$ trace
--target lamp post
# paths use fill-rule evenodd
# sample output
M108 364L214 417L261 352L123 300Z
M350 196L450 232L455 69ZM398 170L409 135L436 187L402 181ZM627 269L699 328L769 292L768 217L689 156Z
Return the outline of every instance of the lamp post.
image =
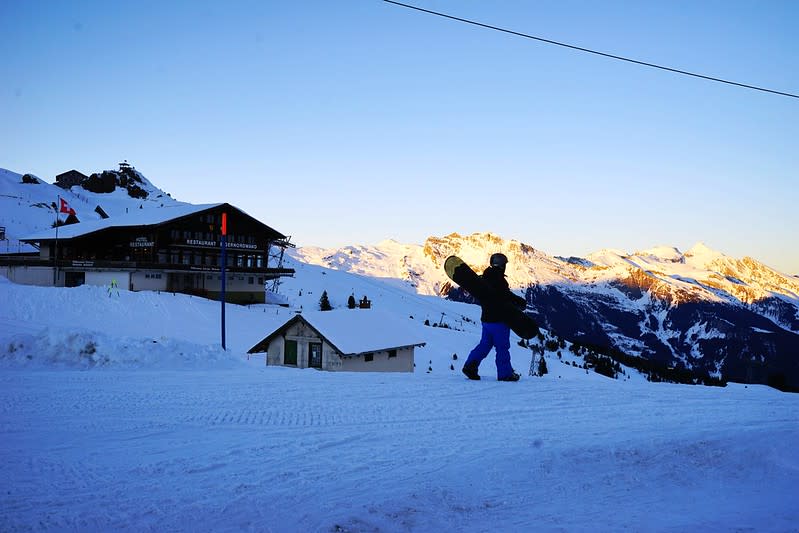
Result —
M225 313L225 308L226 268L226 245L227 223L227 217L225 212L222 213L221 234L221 299L221 343L223 350L226 350Z

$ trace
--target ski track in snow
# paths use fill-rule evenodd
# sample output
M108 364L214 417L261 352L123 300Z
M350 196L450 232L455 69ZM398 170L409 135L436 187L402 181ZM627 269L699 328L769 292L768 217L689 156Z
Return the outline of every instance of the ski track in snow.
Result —
M657 531L728 530L788 531L799 521L794 481L799 470L799 398L760 387L731 386L725 389L652 384L622 388L615 382L592 382L589 395L582 382L526 379L519 383L471 382L448 375L428 376L335 374L264 367L252 361L250 367L218 371L3 371L0 378L0 527L4 531L112 530L405 531L653 530Z

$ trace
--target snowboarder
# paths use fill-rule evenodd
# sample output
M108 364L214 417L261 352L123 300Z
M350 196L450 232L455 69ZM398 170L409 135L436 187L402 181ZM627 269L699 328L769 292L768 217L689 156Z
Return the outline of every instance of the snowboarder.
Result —
M470 353L461 371L471 380L479 380L478 367L494 347L497 372L497 380L502 381L519 381L520 375L511 367L510 352L510 328L504 321L496 303L486 300L480 302L482 310L481 316L482 330L481 340L478 344ZM505 270L508 260L504 254L496 253L490 256L490 266L486 268L481 277L490 286L495 290L501 301L507 301L523 310L526 306L526 300L512 293L505 277Z

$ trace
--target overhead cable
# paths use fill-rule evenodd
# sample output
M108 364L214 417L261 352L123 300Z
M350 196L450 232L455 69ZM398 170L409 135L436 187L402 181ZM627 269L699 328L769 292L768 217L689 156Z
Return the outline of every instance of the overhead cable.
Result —
M460 22L521 37L597 55L613 59L693 77L774 94L799 99L799 95L770 89L746 84L682 70L594 50L553 40L527 34L455 16L392 0L382 0L387 3Z

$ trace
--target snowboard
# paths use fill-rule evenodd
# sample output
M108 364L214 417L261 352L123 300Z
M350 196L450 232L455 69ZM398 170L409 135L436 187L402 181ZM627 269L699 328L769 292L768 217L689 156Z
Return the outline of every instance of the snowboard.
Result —
M498 306L505 322L515 334L524 339L529 339L538 335L539 329L535 321L521 310L499 296L494 289L490 286L461 259L456 256L450 256L445 260L444 268L447 275L452 281L482 302L490 302Z

